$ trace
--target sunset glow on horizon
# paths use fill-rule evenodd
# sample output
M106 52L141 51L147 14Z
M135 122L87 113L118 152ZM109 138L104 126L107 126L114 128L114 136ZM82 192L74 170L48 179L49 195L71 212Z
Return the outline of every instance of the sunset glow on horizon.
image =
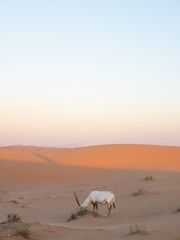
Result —
M41 1L6 0L0 2L0 27L1 31L0 46L0 102L1 106L0 123L0 144L5 145L21 144L28 145L64 146L72 144L87 145L112 144L147 144L180 146L180 73L179 69L180 57L180 2L175 0L171 1L138 1L92 1L88 2L80 1Z

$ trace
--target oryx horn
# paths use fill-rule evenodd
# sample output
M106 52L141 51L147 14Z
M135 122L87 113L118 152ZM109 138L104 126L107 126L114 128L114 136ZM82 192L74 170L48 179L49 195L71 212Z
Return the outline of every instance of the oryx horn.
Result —
M80 206L80 204L77 196L75 192L74 191L74 195L77 202L78 206Z

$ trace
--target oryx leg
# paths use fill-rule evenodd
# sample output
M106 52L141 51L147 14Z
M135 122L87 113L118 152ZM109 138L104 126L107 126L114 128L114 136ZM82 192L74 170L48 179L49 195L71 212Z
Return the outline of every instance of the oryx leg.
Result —
M108 210L108 214L107 212L106 216L109 216L111 211L112 206L111 203L108 202L107 204Z
M98 214L98 203L96 201L96 206L97 212Z
M98 213L98 203L96 202L91 204L93 204L93 210L95 213L96 208Z

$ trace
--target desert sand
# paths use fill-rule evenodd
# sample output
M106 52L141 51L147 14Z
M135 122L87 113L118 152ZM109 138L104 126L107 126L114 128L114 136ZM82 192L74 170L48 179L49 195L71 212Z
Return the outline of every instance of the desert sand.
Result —
M58 149L29 146L17 146L0 148L0 223L6 222L8 213L16 214L21 217L23 223L27 225L30 231L30 239L38 240L75 239L95 239L104 240L108 239L117 240L123 239L127 240L138 239L156 240L163 239L180 240L180 147L155 146L139 145L107 145L103 146L86 147L74 149ZM72 213L76 213L79 210L73 194L74 190L78 196L80 201L83 201L92 190L110 190L116 195L116 209L112 209L110 216L104 217L107 209L105 205L99 205L99 213L96 217L91 213L82 216L78 216L76 220L68 221ZM23 239L23 236L13 236L20 223L6 223L0 225L0 239ZM136 226L140 229L140 233L135 233ZM152 176L152 180L146 181L145 178ZM92 211L92 205L87 208Z

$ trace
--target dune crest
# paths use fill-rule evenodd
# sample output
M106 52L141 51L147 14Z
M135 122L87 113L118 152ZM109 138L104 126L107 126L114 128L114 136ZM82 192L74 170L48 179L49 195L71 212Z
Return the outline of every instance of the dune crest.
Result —
M145 145L125 145L108 145L85 147L73 149L46 148L40 147L26 146L28 147L23 146L22 148L19 146L11 148L12 147L0 148L0 161L3 160L19 161L28 162L37 162L51 165L58 164L72 166L81 166L85 167L125 169L131 168L140 169L154 169L174 171L180 171L180 147L163 146Z

